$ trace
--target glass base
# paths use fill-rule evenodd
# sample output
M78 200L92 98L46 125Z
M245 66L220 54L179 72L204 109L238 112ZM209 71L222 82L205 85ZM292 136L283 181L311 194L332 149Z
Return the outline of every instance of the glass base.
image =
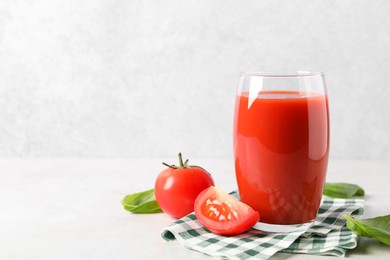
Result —
M283 225L275 224L271 224L259 222L252 228L269 233L288 233L293 232L302 231L306 230L314 224L314 220L312 221L307 223L299 224Z

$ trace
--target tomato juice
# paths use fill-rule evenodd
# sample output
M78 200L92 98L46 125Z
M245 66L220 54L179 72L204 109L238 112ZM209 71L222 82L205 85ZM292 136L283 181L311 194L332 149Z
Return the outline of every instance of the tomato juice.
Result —
M321 198L326 175L329 147L329 127L328 102L327 95L294 91L261 91L257 96L251 97L248 92L239 93L236 99L234 130L234 147L236 176L241 200L260 213L260 222L272 224L298 224L312 222L316 217Z

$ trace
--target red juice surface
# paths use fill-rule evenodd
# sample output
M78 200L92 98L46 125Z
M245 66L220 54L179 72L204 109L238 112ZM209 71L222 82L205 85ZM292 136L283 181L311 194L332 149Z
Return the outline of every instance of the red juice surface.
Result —
M241 93L236 99L234 131L234 145L236 176L241 200L259 212L261 222L273 224L293 224L306 223L315 219L321 198L326 175L329 147L329 121L327 96L320 94L315 94L286 91L262 91L255 97L249 97L248 93Z

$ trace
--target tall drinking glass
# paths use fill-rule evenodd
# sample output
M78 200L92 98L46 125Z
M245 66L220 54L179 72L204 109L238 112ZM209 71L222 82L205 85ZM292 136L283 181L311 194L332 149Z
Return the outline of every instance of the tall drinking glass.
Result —
M271 232L288 232L308 228L315 220L321 199L327 170L329 147L329 118L327 94L323 74L315 72L301 71L291 72L248 72L241 74L237 91L234 121L234 150L236 177L241 200L260 213L260 221L254 228Z

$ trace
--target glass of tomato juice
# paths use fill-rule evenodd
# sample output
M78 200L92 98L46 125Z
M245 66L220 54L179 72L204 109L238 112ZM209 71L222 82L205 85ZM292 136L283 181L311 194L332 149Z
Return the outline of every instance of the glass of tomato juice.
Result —
M305 229L314 223L321 200L327 169L329 149L329 114L327 93L323 74L318 72L302 71L284 72L246 72L241 74L238 86L235 107L233 139L236 176L240 198L244 202L260 213L260 221L254 228L270 232L288 232Z

